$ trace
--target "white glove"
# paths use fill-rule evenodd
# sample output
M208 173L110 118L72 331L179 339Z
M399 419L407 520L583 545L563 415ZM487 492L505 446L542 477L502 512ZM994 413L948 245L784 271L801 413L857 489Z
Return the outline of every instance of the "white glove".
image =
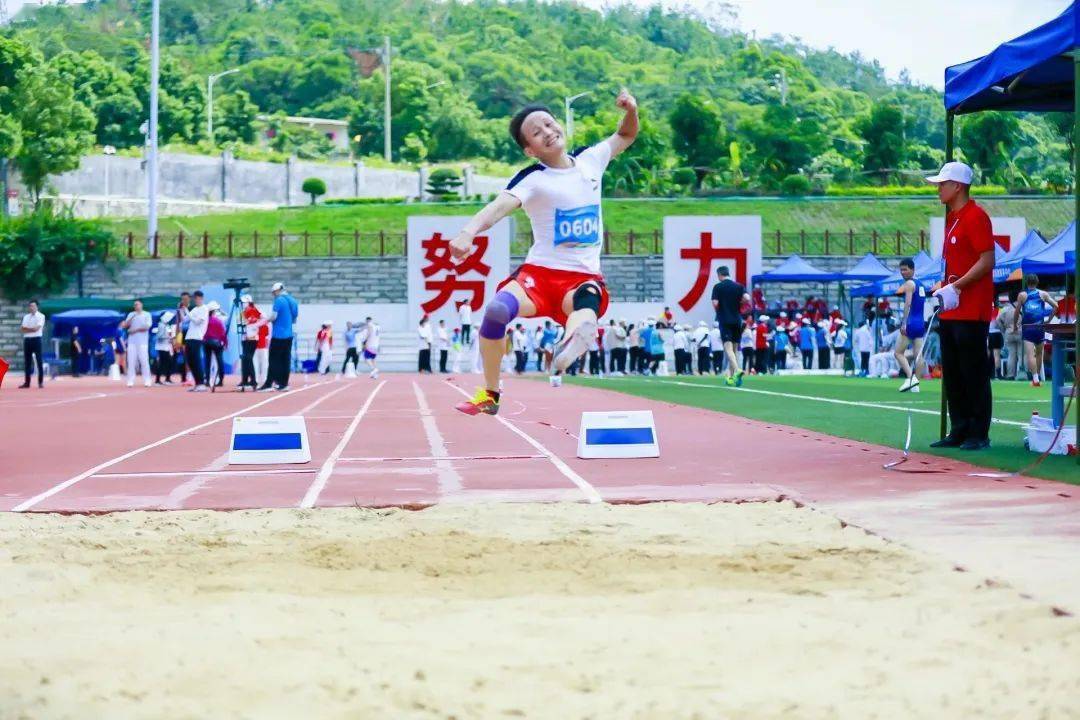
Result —
M958 307L960 301L959 292L952 283L943 286L932 294L938 298L943 311L949 311Z

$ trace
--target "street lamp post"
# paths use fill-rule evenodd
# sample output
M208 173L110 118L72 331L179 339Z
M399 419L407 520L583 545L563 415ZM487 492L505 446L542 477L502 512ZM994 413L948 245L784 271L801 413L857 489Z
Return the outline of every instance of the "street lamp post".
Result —
M234 68L219 73L208 75L207 82L208 91L207 96L208 100L207 111L207 135L211 145L214 145L213 110L213 93L214 83L219 79L228 75L239 72L239 68Z
M789 87L786 74L786 70L782 69L774 75L774 79L780 92L781 98L781 105L786 107L788 96Z
M156 252L158 169L157 157L158 143L158 97L159 75L159 48L160 0L152 0L151 19L150 78L149 119L147 125L148 146L147 171L148 211L147 248L152 256Z
M116 154L116 148L110 144L103 147L103 153L106 157L105 164L105 181L104 185L105 205L105 213L107 216L109 209L110 185L111 163L110 157Z
M573 136L573 121L572 106L573 102L580 98L592 94L587 91L572 96L564 98L564 104L567 142L568 146Z

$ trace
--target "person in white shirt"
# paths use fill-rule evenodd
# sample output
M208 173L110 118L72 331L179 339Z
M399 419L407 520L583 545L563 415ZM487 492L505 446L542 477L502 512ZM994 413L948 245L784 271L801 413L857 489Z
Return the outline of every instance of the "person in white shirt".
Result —
M459 303L459 316L461 327L461 340L464 347L468 348L471 343L472 311L471 304L471 300L468 299Z
M883 338L878 352L870 357L869 368L870 377L879 377L886 380L895 373L899 374L900 370L893 351L897 344L900 334L899 329L894 329Z
M869 373L869 367L871 355L873 351L873 334L868 320L857 328L854 332L852 338L853 351L859 355L860 365L859 375L866 378Z
M203 341L207 328L209 316L209 311L204 302L204 296L202 291L196 291L193 295L194 306L188 312L188 327L184 340L184 351L186 359L194 380L194 385L188 392L205 392L209 390L206 384L206 371L203 350Z
M719 326L719 322L714 322L713 327L709 332L708 338L712 369L714 375L720 375L722 371L725 359L725 349L721 331Z
M848 332L846 326L847 322L841 319L836 321L837 328L832 336L832 344L834 360L832 365L845 371L845 362L847 358L847 353Z
M691 374L689 346L690 348L690 339L685 326L676 324L673 339L673 343L675 366L675 374L680 375Z
M31 300L28 304L28 312L24 315L20 329L23 337L23 349L25 381L19 388L24 389L29 388L31 383L32 369L36 366L39 388L43 388L44 378L44 372L42 340L45 323L45 315L39 311L37 300Z
M447 367L450 345L450 337L444 320L440 319L436 331L436 347L439 353L439 361L440 373L444 374L448 372Z
M372 317L367 317L365 321L365 325L362 334L363 359L370 369L369 377L373 379L378 378L379 372L376 361L380 345L380 340L379 327Z
M432 373L431 362L431 352L433 344L433 333L428 316L424 315L421 319L418 326L418 340L419 344L418 363L418 372L423 373Z
M710 351L709 330L706 321L699 321L698 325L694 330L692 334L692 343L696 351L697 359L697 371L699 375L705 374L709 371L710 363Z
M566 134L548 107L529 105L514 115L509 133L527 155L539 161L518 173L497 198L475 215L449 244L453 257L460 260L473 252L475 237L521 207L529 217L534 240L524 264L499 286L499 291L487 305L480 331L480 345L484 359L485 383L470 400L455 407L464 414L497 414L501 395L499 379L506 330L517 317L548 316L567 330L553 363L556 374L566 370L583 355L596 338L599 320L610 301L600 269L603 232L601 203L603 175L612 159L627 149L637 137L639 121L636 100L624 89L619 93L615 104L625 112L616 133L592 146L571 153L566 146Z
M155 334L156 365L155 378L155 384L161 385L163 375L165 379L164 384L173 385L172 378L174 359L173 353L175 334L175 328L172 322L175 316L174 311L166 311L160 315Z
M150 387L152 383L149 362L149 336L152 325L152 315L143 309L143 304L140 299L136 299L133 304L134 308L121 323L121 327L127 331L127 387L133 387L137 366L140 366L144 387Z
M524 373L527 365L528 352L527 338L526 333L522 324L518 323L515 327L511 337L512 347L515 358L514 372L519 375Z

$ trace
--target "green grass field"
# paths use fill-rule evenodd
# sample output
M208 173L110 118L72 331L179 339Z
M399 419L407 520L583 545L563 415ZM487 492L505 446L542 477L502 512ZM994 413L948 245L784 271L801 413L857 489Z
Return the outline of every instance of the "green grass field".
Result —
M914 413L912 450L961 459L988 468L1015 471L1034 461L1037 456L1024 448L1024 431L1019 427L995 423L991 429L992 448L986 451L932 450L928 445L939 436L940 381L924 381L919 395L902 395L897 392L898 381L827 376L777 376L747 377L743 389L727 388L716 377L640 377L591 379L585 376L570 381L657 400L689 405L902 449L906 431L906 407L910 406L925 413ZM1034 410L1050 416L1048 387L1034 388L1024 382L994 382L994 419L1026 423ZM1075 457L1050 456L1029 475L1080 485L1080 465ZM823 402L815 398L827 398L857 403L852 405Z
M804 252L800 231L807 232L806 254L821 254L825 251L823 234L827 229L831 236L830 254L862 254L873 249L871 234L877 232L880 238L879 253L894 254L897 231L906 238L900 252L908 254L931 219L942 213L935 197L896 200L838 199L700 199L654 200L605 199L603 205L605 227L613 234L612 253L625 252L625 235L629 230L647 239L636 246L636 253L651 252L653 231L661 231L664 215L758 215L762 216L766 255L776 252L775 232L783 233L780 253ZM409 215L473 214L481 204L398 203L343 206L318 206L193 216L162 217L159 227L163 237L175 236L181 229L189 238L206 232L215 239L212 254L220 254L223 248L220 239L231 230L237 237L237 248L244 247L255 230L263 239L264 254L277 248L269 240L279 232L324 234L330 231L347 239L339 245L340 253L351 253L351 233L404 233ZM979 199L992 215L1026 217L1029 225L1052 237L1072 220L1073 200L1061 198L1034 198L1030 199ZM118 234L145 233L145 219L126 218L113 220L111 225ZM519 232L527 233L530 227L526 216L519 211L516 216ZM858 236L852 248L848 248L847 234L850 229ZM376 247L365 241L361 255ZM325 254L314 245L312 254Z

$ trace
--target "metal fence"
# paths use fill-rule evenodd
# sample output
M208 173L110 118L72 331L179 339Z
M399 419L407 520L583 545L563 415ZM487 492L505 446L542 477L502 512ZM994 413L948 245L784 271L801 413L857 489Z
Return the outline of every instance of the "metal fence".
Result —
M406 232L284 232L268 233L256 231L241 233L231 231L223 234L157 234L155 243L151 244L131 233L125 234L113 248L113 255L132 259L161 258L356 257L404 257L407 249ZM868 252L889 255L910 255L929 248L926 230L912 235L899 231L888 234L876 232L834 232L826 230L789 232L777 231L763 235L764 254L786 255L797 253L804 255L862 255ZM661 255L663 250L661 230L657 229L647 232L603 233L603 253L610 255ZM525 255L532 241L531 233L517 233L512 245L511 255Z

